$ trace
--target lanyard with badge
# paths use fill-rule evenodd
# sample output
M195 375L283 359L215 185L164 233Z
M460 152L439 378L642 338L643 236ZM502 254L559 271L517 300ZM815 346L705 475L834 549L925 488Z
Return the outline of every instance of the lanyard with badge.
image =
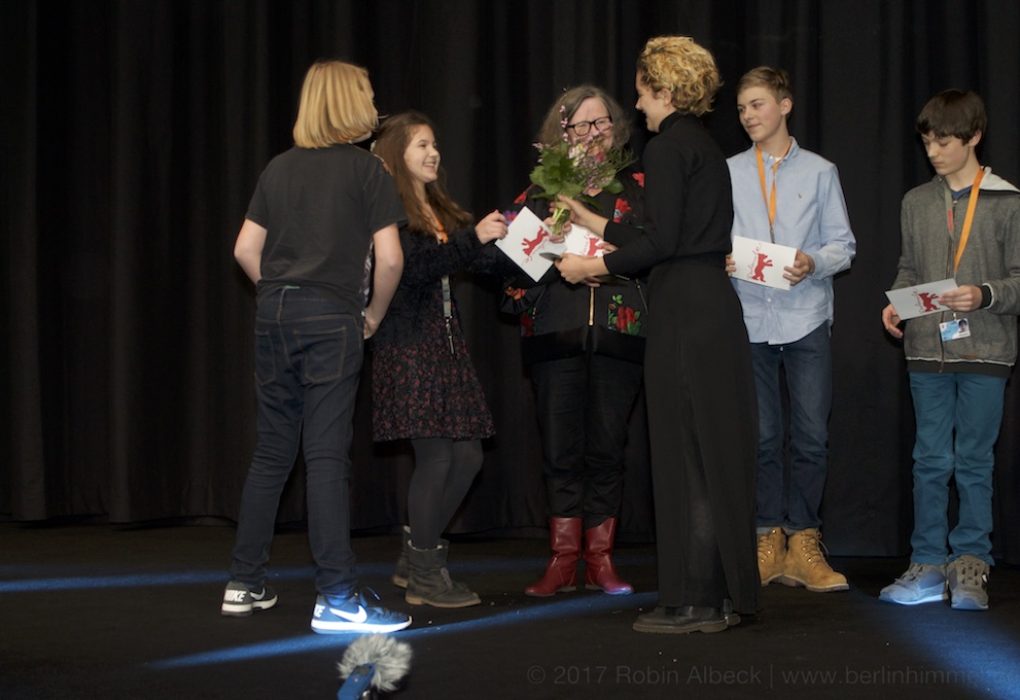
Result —
M772 184L770 192L766 185L766 171L761 146L756 147L756 157L762 195L767 210L770 238L771 242L775 244L774 226L776 218L777 200L777 171L780 163L788 156L793 144L792 138L785 153L774 161L771 167L772 171Z
M980 190L980 184L984 175L984 168L979 168L971 187L968 204L960 235L960 239L953 257L953 274L954 278L959 268L961 258L968 243ZM970 337L969 323L967 317L959 318L955 311L953 319L939 324L941 339L947 341ZM951 245L955 228L954 204L948 184L944 190L944 197L946 205L947 227Z
M452 326L452 296L449 275L443 275L441 279L443 308L443 312L446 334L451 355L456 355ZM437 240L441 244L447 244L449 239L445 227L439 218L433 213L431 213L435 230L434 234Z

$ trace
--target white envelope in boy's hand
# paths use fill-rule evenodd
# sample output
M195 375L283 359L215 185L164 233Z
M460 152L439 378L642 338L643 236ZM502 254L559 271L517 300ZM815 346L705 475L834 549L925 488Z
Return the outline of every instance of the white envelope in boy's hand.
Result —
M543 257L542 253L561 254L567 249L563 243L552 243L549 229L544 224L529 208L523 207L509 226L507 235L502 239L496 241L496 245L525 272L534 280L538 282L552 264L550 259Z
M796 248L739 236L733 236L731 257L737 267L731 276L742 281L786 290L790 289L790 282L784 276L784 267L793 267L796 256Z
M899 317L903 320L945 311L951 310L941 302L940 296L945 292L958 288L958 283L952 278L888 291L886 295Z

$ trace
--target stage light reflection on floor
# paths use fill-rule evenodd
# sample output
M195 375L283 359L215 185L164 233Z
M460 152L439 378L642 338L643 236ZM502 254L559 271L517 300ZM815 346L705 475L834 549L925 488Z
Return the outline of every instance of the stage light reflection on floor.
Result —
M550 602L543 602L489 616L448 624L413 627L395 634L400 640L409 641L426 636L468 632L508 625L528 623L547 618L558 620L579 615L621 609L632 611L637 608L653 605L656 599L655 591L623 597L615 597L598 594L567 597ZM170 669L264 658L346 646L364 633L329 635L318 635L310 632L306 635L291 638L166 659L148 664L153 669ZM412 611L412 616L428 615L428 608L419 608Z
M929 615L921 625L910 621L911 614L919 610L898 609L884 618L884 623L901 643L914 649L925 662L909 672L897 669L903 677L901 683L947 688L965 688L976 696L992 698L1020 698L1020 639L1016 630L1005 630L994 617L994 607L988 612L950 610L947 603L932 603L925 605L945 609L932 611L940 614L936 624ZM882 669L876 669L872 676L877 679ZM898 607L888 603L880 605L894 608Z
M113 574L90 576L73 576L17 579L0 582L0 594L119 588L189 585L226 582L228 574L224 571L203 571L181 572L162 572L123 574ZM314 574L310 567L292 567L286 568L274 569L271 580L286 580L309 578Z
M226 583L228 576L227 570L186 571L173 571L142 573L115 573L86 576L76 575L56 575L53 570L43 571L36 567L20 565L8 565L0 569L0 576L13 578L9 580L0 580L0 594L119 588L217 583ZM523 558L513 560L497 559L460 563L450 567L451 572L458 574L470 574L503 570L541 569L547 560L543 558ZM271 567L269 578L270 582L281 580L314 579L314 568L310 566L296 567ZM365 578L388 578L392 570L392 564L388 563L358 564L359 575ZM645 564L650 562L650 557L635 555L617 557L618 565Z

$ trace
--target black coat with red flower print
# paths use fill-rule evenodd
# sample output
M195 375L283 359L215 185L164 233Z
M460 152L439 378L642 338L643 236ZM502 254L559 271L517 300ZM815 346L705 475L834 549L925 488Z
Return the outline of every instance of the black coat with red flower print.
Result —
M576 356L588 351L633 362L642 362L648 314L641 274L628 279L613 278L594 288L566 283L554 266L536 283L523 276L506 283L502 311L520 316L523 360L525 364ZM644 214L644 174L628 167L618 175L624 190L619 195L603 191L595 197L596 205L591 209L610 219L605 232L607 242L621 245L639 235ZM519 195L505 215L510 221L525 205L541 218L548 217L549 200L535 196L541 191L533 185Z

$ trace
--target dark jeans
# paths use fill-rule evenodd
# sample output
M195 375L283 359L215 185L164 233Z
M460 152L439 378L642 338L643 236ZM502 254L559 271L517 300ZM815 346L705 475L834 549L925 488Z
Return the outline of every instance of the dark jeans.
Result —
M531 368L544 460L544 469L551 517L586 517L585 528L594 527L607 518L617 516L621 504L625 449L630 417L641 385L642 365L612 358L593 354L536 363Z
M257 442L243 491L231 572L232 578L258 589L264 581L279 500L300 448L305 459L308 526L311 551L317 565L316 586L321 594L346 595L355 587L355 559L350 542L350 484L353 411L363 357L362 321L339 311L336 303L324 298L313 288L286 287L259 301L255 325L255 352L257 407Z
M824 323L802 339L784 345L750 344L759 408L759 440L757 486L757 524L759 528L784 526L792 532L820 526L819 510L827 472L827 428L831 405L832 377L829 326ZM784 425L780 379L780 366L784 366L790 407L790 476L788 484L784 478Z

